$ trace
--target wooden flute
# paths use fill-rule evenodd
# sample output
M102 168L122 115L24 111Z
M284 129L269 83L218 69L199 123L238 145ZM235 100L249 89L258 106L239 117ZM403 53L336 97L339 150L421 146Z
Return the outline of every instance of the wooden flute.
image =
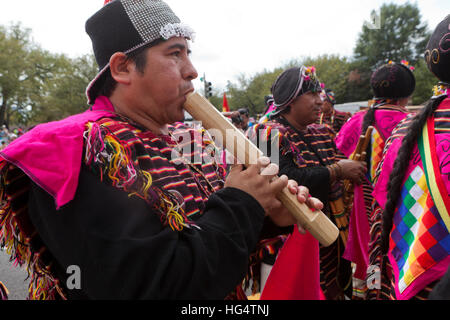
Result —
M366 154L366 150L370 142L371 138L372 132L374 128L373 126L369 126L366 131L365 135L361 135L358 141L357 145L353 154L350 159L357 161L365 161ZM352 205L353 201L353 183L348 180L344 180L344 201L347 206Z
M184 106L185 110L196 120L202 122L202 126L208 131L217 130L221 135L223 139L222 146L236 158L241 164L254 164L259 157L263 156L263 152L258 149L248 138L229 121L206 99L198 93L193 93L188 96ZM339 231L335 224L320 210L313 211L305 204L299 203L296 196L291 193L286 186L277 197L296 219L301 226L305 229L324 246L328 246L335 242L339 235Z

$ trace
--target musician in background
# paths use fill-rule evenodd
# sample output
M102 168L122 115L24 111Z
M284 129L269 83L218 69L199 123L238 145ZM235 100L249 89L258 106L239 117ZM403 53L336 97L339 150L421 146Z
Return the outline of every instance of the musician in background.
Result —
M353 156L360 136L365 134L369 126L374 127L366 150L360 151L366 153L366 160L368 167L368 172L363 184L347 191L354 193L347 206L352 207L351 222L349 229L349 239L344 256L357 265L354 277L355 288L354 293L354 299L363 298L367 289L365 281L367 268L369 237L369 231L372 226L370 219L371 207L373 199L372 195L375 171L380 161L385 144L395 126L408 115L407 104L415 88L415 79L412 69L405 60L400 63L390 62L381 66L371 76L371 86L374 96L373 103L367 111L361 111L355 114L341 129L336 139L336 144L338 148L345 156L350 158Z
M432 97L417 115L410 115L399 123L388 140L377 172L374 193L375 198L373 214L373 225L370 232L370 266L378 271L378 279L368 277L367 282L376 285L369 289L368 299L427 299L435 286L444 276L450 265L450 223L449 219L450 209L449 151L450 95L450 52L441 45L449 39L450 14L439 23L429 39L424 56L428 68L439 80ZM444 281L431 297L435 298L448 299L449 294L441 291L446 285Z
M279 143L280 172L308 187L312 196L319 198L325 204L324 211L327 215L331 215L331 204L342 197L342 187L341 180L348 179L358 184L362 182L366 169L365 163L349 160L336 161L336 148L334 142L332 130L328 127L315 124L319 117L322 101L320 95L322 87L313 67L306 67L302 66L289 69L283 72L277 79L272 87L275 109L268 122L258 124L252 127L249 134L250 138L254 140L270 136L269 132L279 131ZM320 276L321 288L327 299L344 299L344 291L351 292L351 276L350 263L342 259L339 253L343 253L343 244L341 238L328 248L320 246ZM304 244L314 246L314 240ZM269 230L272 236L277 235L275 231ZM304 261L308 261L307 256ZM278 233L282 234L283 230Z
M1 152L0 167L0 244L8 249L16 263L27 266L30 277L29 299L223 299L241 283L247 269L249 256L255 247L265 218L281 225L293 225L295 220L276 197L288 183L287 177L276 178L278 167L265 158L245 168L241 165L234 166L226 178L214 158L206 155L207 141L195 139L194 130L177 121L183 121L185 97L194 90L192 82L198 75L190 59L189 41L193 35L192 29L182 23L165 2L153 0L116 0L108 3L87 21L86 30L91 38L100 72L86 89L90 107L87 111L56 122L41 124L13 142ZM307 198L307 191L291 181L289 190L300 200L322 208L320 203ZM180 143L189 146L192 153L179 155Z
M226 117L230 118L230 119L234 126L241 130L245 133L249 127L249 120L250 120L249 116L249 112L248 108L241 108L235 111L223 112L221 113Z
M338 133L347 120L351 117L351 113L347 112L342 112L335 109L334 106L336 103L335 95L333 91L327 88L322 91L321 95L323 102L320 115L317 124L325 124L330 126L336 134Z

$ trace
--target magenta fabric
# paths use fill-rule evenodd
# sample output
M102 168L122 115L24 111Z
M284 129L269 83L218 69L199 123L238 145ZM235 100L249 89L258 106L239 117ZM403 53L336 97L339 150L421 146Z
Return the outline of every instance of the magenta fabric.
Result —
M364 116L366 113L366 111L362 111L354 114L342 127L336 138L336 145L339 150L348 158L354 151L358 142L359 138L361 134L361 129Z
M436 150L437 158L440 159L443 181L449 195L450 193L450 142L448 136L442 135L435 135L436 143ZM449 106L450 104L450 100L446 100L449 101Z
M358 140L361 134L363 119L367 111L360 111L362 112L355 113L350 120L346 122L337 136L336 141L337 148L348 158L354 151L358 142ZM408 113L396 110L384 109L380 109L375 112L375 118L376 128L385 139L389 138L393 130L398 123L406 117Z
M307 232L303 235L299 233L297 227L294 227L294 231L286 241L279 254L268 278L261 296L261 300L323 300L324 296L320 288L320 275L319 244L317 240Z
M383 165L382 170L379 175L376 185L374 187L373 194L372 194L374 198L377 202L380 207L384 210L387 199L387 188L389 181L390 173L392 172L393 166L402 142L403 138L403 137L396 139L391 143L383 158Z
M355 185L354 190L354 200L349 223L349 231L347 243L343 256L343 258L356 264L356 270L354 276L356 278L364 280L365 279L369 260L368 251L369 251L370 231L369 224L367 216L364 211L366 211L362 185ZM359 213L363 213L365 214L357 214Z
M349 223L349 232L347 244L343 256L346 259L355 263L356 267L355 277L359 279L365 279L369 259L368 254L368 249L370 238L369 234L370 230L365 204L363 190L362 186L355 186L354 191L354 201ZM343 126L336 139L336 144L338 148L346 157L350 157L355 150L361 133L363 120L367 111L362 111L357 113ZM391 135L392 131L399 122L407 116L407 113L395 110L385 109L380 109L375 112L375 118L376 128L386 140Z
M112 115L115 109L107 97L99 96L91 109L79 114L60 120L39 125L19 138L10 143L8 147L0 152L0 156L7 161L23 170L31 179L54 198L58 209L72 200L76 192L82 160L83 146L83 133L86 129L86 122L95 121L103 117Z

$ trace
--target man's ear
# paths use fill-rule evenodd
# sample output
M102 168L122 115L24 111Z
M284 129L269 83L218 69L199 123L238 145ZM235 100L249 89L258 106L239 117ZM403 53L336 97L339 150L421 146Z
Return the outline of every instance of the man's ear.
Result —
M119 83L125 84L129 84L130 80L131 72L134 66L133 62L127 58L125 54L121 52L116 52L111 56L110 61L110 69L112 78Z

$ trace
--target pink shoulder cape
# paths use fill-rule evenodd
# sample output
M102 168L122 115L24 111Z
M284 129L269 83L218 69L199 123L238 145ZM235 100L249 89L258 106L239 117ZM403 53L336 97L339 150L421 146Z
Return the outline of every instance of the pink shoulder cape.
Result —
M83 134L87 122L95 121L105 116L113 115L114 108L108 98L102 96L97 98L93 107L83 113L72 116L62 120L39 125L19 138L11 142L9 146L0 152L0 157L19 168L44 190L54 197L57 209L71 201L74 197L77 187L82 160L83 146Z
M344 124L336 138L336 147L348 158L354 151L358 142L358 140L361 134L363 120L366 113L366 111L362 111L355 114ZM385 109L379 109L375 114L376 129L379 130L381 135L386 139L391 135L392 131L399 122L407 116L407 113L395 110Z

